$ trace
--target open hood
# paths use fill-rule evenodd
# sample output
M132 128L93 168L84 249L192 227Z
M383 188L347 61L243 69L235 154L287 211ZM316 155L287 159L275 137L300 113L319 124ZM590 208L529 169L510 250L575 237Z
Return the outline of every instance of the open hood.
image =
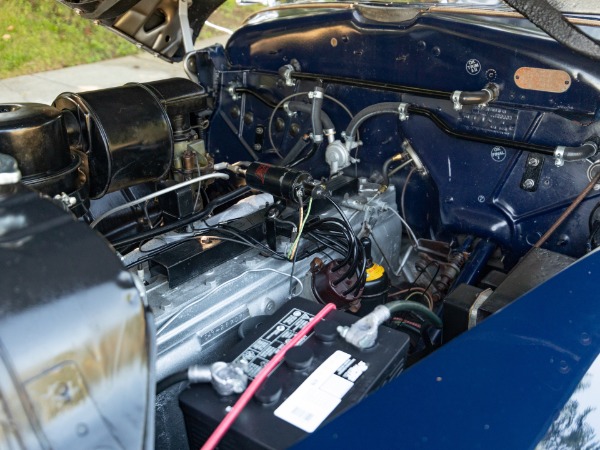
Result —
M192 50L193 44L206 20L225 0L58 0L82 16L108 28L146 50L162 58L172 62L181 60L186 53ZM189 27L180 25L189 22Z

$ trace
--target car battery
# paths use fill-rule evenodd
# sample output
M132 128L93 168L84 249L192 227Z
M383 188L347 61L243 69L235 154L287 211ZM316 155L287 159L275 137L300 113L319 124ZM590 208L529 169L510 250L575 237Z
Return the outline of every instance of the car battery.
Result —
M377 343L369 349L359 350L342 339L337 332L338 325L349 326L361 318L339 311L331 311L299 345L289 350L281 364L275 369L237 419L219 445L219 449L277 449L290 447L349 408L399 374L404 368L410 337L389 327L379 327ZM310 320L324 306L307 300L293 299L251 331L246 331L244 339L221 356L223 361L238 361L245 365L249 378L253 379L272 356ZM197 384L185 389L180 396L180 406L183 411L190 448L200 448L239 397L235 395L222 397L217 394L210 384Z

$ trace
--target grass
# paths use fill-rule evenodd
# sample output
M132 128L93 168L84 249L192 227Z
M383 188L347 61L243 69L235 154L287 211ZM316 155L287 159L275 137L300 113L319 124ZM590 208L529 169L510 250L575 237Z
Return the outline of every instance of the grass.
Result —
M236 0L225 0L227 1L208 18L210 22L233 30L237 29L247 17L253 13L265 8L265 6L260 4L254 4L242 6L237 5ZM217 31L205 25L200 34L199 39L211 38L223 34L219 31Z
M1 0L2 8L0 15L0 79L98 61L137 53L139 51L134 45L105 29L77 16L73 11L53 0ZM239 7L234 0L229 0L211 16L210 21L219 25L233 29L237 28L246 16L264 7L257 5L246 7ZM199 38L209 38L222 33L205 26Z

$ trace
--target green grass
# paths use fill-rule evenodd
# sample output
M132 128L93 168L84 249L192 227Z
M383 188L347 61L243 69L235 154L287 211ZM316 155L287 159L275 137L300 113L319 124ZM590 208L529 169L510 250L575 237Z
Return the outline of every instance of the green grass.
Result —
M226 0L226 2L209 17L209 21L215 24L234 30L238 28L247 17L253 13L265 8L265 5L257 4L241 6L236 4L236 0ZM199 39L211 38L222 34L221 32L209 27L205 25L202 30Z
M0 25L0 79L98 61L137 53L138 49L132 44L100 26L96 26L90 21L79 17L73 11L53 0L1 0ZM234 0L229 0L210 18L212 22L225 27L234 29L238 27L244 18L253 12L262 8L262 6L238 7ZM212 37L221 33L205 26L199 39Z
M102 60L134 53L138 51L134 45L74 14L71 10L55 1L47 0L2 0L2 11L0 15L0 78L4 78Z

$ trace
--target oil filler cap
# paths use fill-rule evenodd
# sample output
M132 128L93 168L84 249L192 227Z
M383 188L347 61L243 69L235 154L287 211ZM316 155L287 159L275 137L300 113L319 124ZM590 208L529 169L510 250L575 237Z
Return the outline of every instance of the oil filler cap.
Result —
M309 347L303 346L297 346L290 349L286 354L284 358L286 363L291 369L296 370L302 370L306 369L310 366L312 362L314 357L314 353Z

